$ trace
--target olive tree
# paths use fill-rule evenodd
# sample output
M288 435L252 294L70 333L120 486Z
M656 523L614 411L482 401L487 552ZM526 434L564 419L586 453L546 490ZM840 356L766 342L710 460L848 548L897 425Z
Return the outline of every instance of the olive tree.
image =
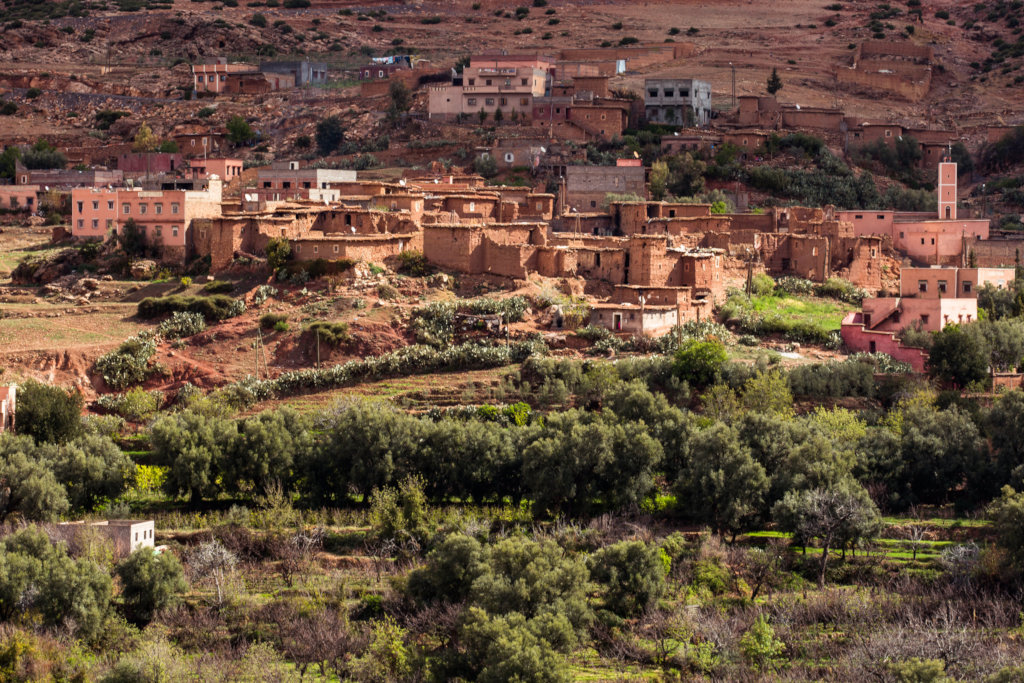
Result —
M121 582L121 598L127 615L138 623L148 623L161 611L174 603L178 595L187 589L181 564L175 555L170 552L155 554L152 549L143 547L136 550L117 565L116 572Z
M635 616L643 613L664 594L666 582L666 576L670 563L668 556L656 545L649 546L642 541L623 541L601 549L588 558L592 579L605 587L605 603L609 610L623 617Z
M736 534L750 526L760 515L769 486L769 481L763 466L752 458L750 449L740 443L736 430L718 423L694 435L690 445L691 460L674 485L681 507L696 521L708 523L719 536L730 533L734 539Z
M773 515L780 528L793 534L804 543L811 539L820 539L822 550L818 573L819 586L823 586L831 549L837 546L844 548L860 539L872 537L877 531L879 523L878 511L865 490L853 481L846 484L826 489L819 488L802 491L790 491L773 509Z

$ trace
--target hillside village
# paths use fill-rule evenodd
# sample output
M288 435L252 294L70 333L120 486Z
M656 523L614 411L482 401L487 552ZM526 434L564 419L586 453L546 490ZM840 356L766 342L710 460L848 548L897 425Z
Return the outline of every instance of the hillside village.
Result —
M0 1L0 680L442 681L742 680L1019 681L1024 505L1024 270L1024 28L1017 0L788 1L477 1L225 0Z

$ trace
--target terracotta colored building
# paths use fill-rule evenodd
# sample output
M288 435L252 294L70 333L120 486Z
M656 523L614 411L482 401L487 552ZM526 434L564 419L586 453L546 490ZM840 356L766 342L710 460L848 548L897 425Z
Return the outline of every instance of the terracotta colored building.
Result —
M77 238L102 239L111 231L119 233L129 219L133 220L149 244L159 247L162 259L169 262L184 263L189 253L190 235L193 219L221 216L222 184L221 179L210 179L205 191L177 190L146 191L138 189L109 189L79 188L72 191L72 235Z
M193 159L189 164L193 178L200 179L207 179L214 175L228 183L241 176L244 166L242 160L225 158L209 158L205 159Z
M450 120L461 116L477 116L482 111L493 120L495 112L500 109L504 118L510 118L513 113L528 120L531 116L534 98L544 96L551 87L550 71L554 65L550 59L538 56L527 57L508 55L485 55L472 57L469 67L465 67L461 78L448 85L430 87L428 94L428 117L434 119Z

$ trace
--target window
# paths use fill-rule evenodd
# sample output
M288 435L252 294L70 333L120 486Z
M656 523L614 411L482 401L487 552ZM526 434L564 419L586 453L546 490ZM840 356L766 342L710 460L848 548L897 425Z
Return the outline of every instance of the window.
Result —
M310 189L311 187L311 183L307 181L303 181L302 185L304 189Z
M862 219L863 219L863 215L855 215L855 219L859 220Z
M648 91L648 93L649 97L654 98L658 97L658 91L657 89L653 89Z
M871 248L870 253L871 257L873 258L877 256L877 251L875 248Z
M178 226L172 226L171 230L172 236L177 237L179 233L179 229Z
M487 79L486 78L485 83L487 86L491 86L492 85L492 81L491 79Z
M926 325L928 324L929 320L929 315L927 314L922 314L920 317L921 322Z
M468 98L467 101L467 105L470 106L474 106L478 103L476 98Z
M528 79L526 78L522 78L521 81L521 85L525 86L528 85Z
M505 79L505 81L504 85L507 87L511 86L511 79Z
M314 245L313 248L313 253L316 254L318 253L318 246Z
M596 208L596 201L593 201L593 199L590 203L591 208Z
M114 210L114 201L109 201L107 202L108 206L108 210Z
M123 214L128 215L130 214L130 204L126 203L123 203L122 208L122 210Z
M520 105L524 106L528 106L529 104L529 98L520 98Z
M149 205L144 203L139 205L139 211L140 215L143 215L147 213L148 206Z
M94 201L93 200L92 205L93 210L98 210L99 208L99 203L98 201Z
M178 214L179 212L179 204L176 202L172 202L171 205L171 213L174 214Z
M500 102L501 106L506 106L508 103L507 98L503 97L501 99L500 97Z
M94 229L98 229L99 227L99 220L97 219L92 219L92 228Z
M203 83L204 81L204 76L200 75L198 76L197 77L197 82L199 83Z
M162 226L158 225L154 228L155 232L155 236L159 238L160 237L162 237Z
M495 102L495 98L486 98L484 103L488 106L494 106Z
M905 236L904 232L901 231L899 234L900 239L903 239Z
M884 215L879 214L879 215L876 216L878 220L884 220Z
M943 280L939 280L938 283L938 289L939 293L946 293L947 291L947 281Z
M79 228L84 228L84 220L79 218L77 223Z
M921 238L921 245L924 245L925 243L925 239L923 238Z
M935 238L931 238L931 244L934 245L935 243Z
M83 206L83 202L79 201L78 203L77 201L77 212L81 214L84 210Z
M885 132L885 137L891 137L892 133L890 132L892 131L887 129Z
M475 85L475 78L470 78L468 82L469 85L471 86Z
M220 81L222 82L226 82L226 75L222 75L224 74L220 75Z
M385 77L384 76L384 72L383 70L379 70L378 76L381 78Z
M928 290L928 284L926 280L919 280L919 292L927 292Z
M963 282L963 292L966 293L970 293L971 291L971 283L969 282Z
M154 213L158 215L162 214L162 210L163 206L162 203L155 203L154 206Z

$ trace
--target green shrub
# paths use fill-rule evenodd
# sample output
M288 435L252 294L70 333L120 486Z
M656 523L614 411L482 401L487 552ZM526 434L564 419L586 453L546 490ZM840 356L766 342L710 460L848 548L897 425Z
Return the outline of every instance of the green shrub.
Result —
M211 294L225 294L234 290L235 285L231 282L216 280L209 282L203 286L202 291Z
M287 321L282 320L275 323L272 329L276 332L287 332L289 329L289 325Z
M127 615L138 623L148 623L162 610L174 604L179 594L187 589L182 566L173 552L164 552L157 555L151 549L143 547L135 551L117 565L116 572L122 584L121 597Z
M322 342L335 347L341 346L348 343L351 339L348 329L348 325L343 322L337 322L317 321L310 324L306 327L306 332L316 337Z
M75 438L81 431L81 415L84 402L81 393L77 391L69 392L60 387L41 383L34 380L28 380L17 389L17 428L19 433L32 437L37 442L61 443Z
M199 296L173 295L162 297L148 297L139 302L137 310L139 317L147 319L178 311L201 313L206 320L223 320L241 314L245 309L245 303L227 296L219 295Z
M776 284L772 278L766 274L762 273L758 273L752 278L751 287L751 294L759 296L770 295L774 292Z
M642 541L623 541L597 551L590 559L591 577L606 587L605 601L608 609L624 618L642 614L661 597L665 590L667 574L671 563L667 555L656 545L649 546Z
M192 285L192 278L189 276L184 276L180 278L180 285L186 288Z
M281 322L287 323L288 316L284 314L266 313L260 317L260 326L264 329L272 329Z
M158 391L146 391L140 387L136 387L123 394L108 394L100 396L96 403L103 409L129 420L137 422L145 419L156 413L163 403L164 397L163 393Z
M424 276L430 274L431 270L430 264L422 253L417 251L409 250L399 253L399 271L417 277Z
M204 317L200 313L181 311L176 311L171 317L161 322L157 329L157 334L165 339L175 339L192 336L205 330L206 326Z

